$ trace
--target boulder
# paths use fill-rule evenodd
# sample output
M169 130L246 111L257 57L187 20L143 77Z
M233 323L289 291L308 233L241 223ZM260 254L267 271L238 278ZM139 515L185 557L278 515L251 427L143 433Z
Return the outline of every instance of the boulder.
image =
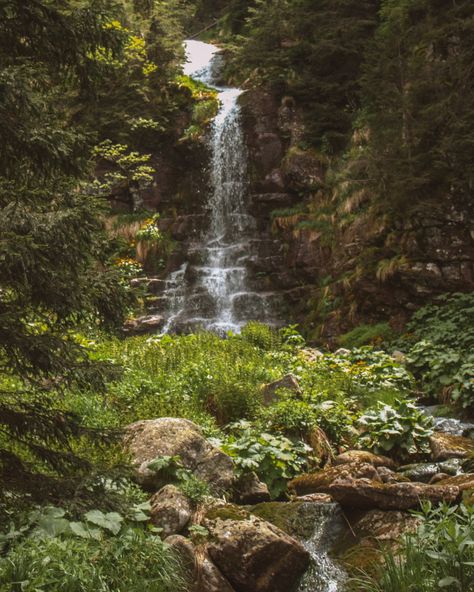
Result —
M333 453L331 444L324 431L318 427L313 427L308 436L308 443L312 450L314 456L317 460L319 465L325 465L333 459Z
M406 510L418 507L421 501L430 501L435 504L443 501L448 502L453 502L458 498L460 491L456 485L449 485L443 486L409 482L393 483L383 483L375 467L364 463L356 465L344 465L323 470L318 473L303 475L290 482L289 487L300 496L311 493L327 493L344 507L361 509Z
M170 535L180 533L188 524L192 516L192 509L188 499L178 488L173 485L166 485L150 499L151 508L150 515L153 524L163 529L163 536L166 537Z
M370 572L373 565L378 563L382 560L381 549L386 547L396 551L402 536L410 532L414 532L420 523L420 519L407 512L395 511L370 510L362 513L358 512L355 516L351 516L349 520L352 540L355 536L356 542L350 541L350 545L340 558L351 573L358 575L361 569Z
M453 458L466 458L474 453L474 441L469 438L449 434L441 432L435 432L430 438L430 444L433 461L444 461Z
M254 472L243 474L235 485L236 501L241 504L247 505L258 504L258 503L270 501L271 497L267 485L259 480L258 476Z
M240 592L287 592L292 589L308 566L310 561L309 554L300 543L273 525L253 516L235 514L234 509L225 507L217 510L211 518L207 518L205 524L210 532L210 540L207 550L211 559L234 588Z
M206 552L201 549L197 552L195 547L190 540L179 535L175 535L167 538L165 542L173 548L178 554L188 575L189 587L189 592L235 592L229 583L218 569L212 562Z
M367 463L372 465L375 467L387 467L390 469L395 470L397 466L396 462L389 458L381 455L376 455L368 451L356 450L350 450L335 457L333 461L335 465L358 463Z
M454 486L458 487L461 492L468 490L474 490L474 474L470 473L466 474L461 474L454 476L450 476L444 479L440 480L436 482L436 486L444 487L447 486Z
M152 420L142 420L127 426L124 440L125 446L131 455L137 481L146 489L153 491L158 489L164 484L162 476L155 471L149 468L150 463L160 457L179 457L184 467L192 471L195 476L210 484L220 491L224 491L230 489L234 481L234 468L232 459L220 450L209 443L203 436L200 427L188 420L177 418L161 418Z
M288 374L282 378L272 382L264 385L261 390L263 397L263 403L268 406L272 404L278 400L278 390L283 389L299 394L301 391L299 384L297 380L292 374Z

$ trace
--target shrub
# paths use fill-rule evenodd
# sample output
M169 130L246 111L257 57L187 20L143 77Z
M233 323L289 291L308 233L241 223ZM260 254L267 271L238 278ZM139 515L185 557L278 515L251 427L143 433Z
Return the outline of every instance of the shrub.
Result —
M373 409L369 410L357 421L364 430L359 439L361 446L378 454L389 454L402 458L416 454L424 454L429 452L429 438L432 433L432 419L427 416L412 402L404 400L396 400L393 406L379 404Z
M17 530L12 528L8 534L3 536L3 541L8 541L12 546L8 554L0 559L0 591L5 592L55 592L60 589L69 592L139 592L146 589L152 592L185 592L185 583L181 566L171 550L163 543L158 534L139 527L138 522L148 520L147 514L137 507L134 521L125 520L123 516L114 512L106 514L96 509L85 514L82 521L70 521L61 508L47 508L30 514L27 523Z
M415 313L407 329L409 333L404 345L411 345L407 357L408 365L421 380L424 390L431 395L440 395L445 400L450 399L459 403L463 408L474 409L474 294L451 294L439 298L432 304L424 307ZM411 343L416 339L420 340L412 346Z
M341 336L338 340L341 346L350 348L355 347L360 347L364 345L379 343L393 339L395 335L393 330L388 323L381 323L373 325L360 325L356 327L349 332Z
M254 471L262 481L266 483L273 499L280 497L286 490L288 481L306 469L308 460L308 456L311 449L301 441L294 442L284 436L262 432L247 422L240 422L229 426L231 431L224 442L217 442L224 452L233 457L238 470L242 473Z

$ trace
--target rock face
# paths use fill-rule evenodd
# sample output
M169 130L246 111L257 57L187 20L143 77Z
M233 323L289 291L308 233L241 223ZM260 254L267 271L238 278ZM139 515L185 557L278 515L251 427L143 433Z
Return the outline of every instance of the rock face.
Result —
M324 470L317 473L304 475L295 479L290 483L290 487L299 495L314 493L327 493L344 507L348 508L394 510L406 510L418 507L421 501L426 500L436 504L442 502L454 502L458 497L461 491L457 485L429 485L421 483L405 482L384 483L373 465L363 464L345 465Z
M468 438L465 438L461 436L456 436L441 432L437 432L430 437L430 444L433 460L438 461L443 461L452 458L465 458L474 453L474 441Z
M237 592L287 592L292 589L309 564L309 555L302 545L279 529L268 523L252 516L238 519L222 519L218 517L205 521L211 535L207 550L212 560Z
M186 496L176 487L172 485L166 485L150 499L151 507L151 520L154 525L162 528L164 537L171 535L180 533L188 524L192 515L192 509Z
M163 484L158 474L147 466L155 459L166 456L175 456L179 457L184 467L190 470L199 478L213 485L217 490L224 491L230 489L234 481L233 462L231 458L209 443L203 436L200 428L192 422L185 419L173 418L159 418L159 419L139 421L126 427L125 443L126 449L130 452L135 469L137 481L146 489L156 491Z

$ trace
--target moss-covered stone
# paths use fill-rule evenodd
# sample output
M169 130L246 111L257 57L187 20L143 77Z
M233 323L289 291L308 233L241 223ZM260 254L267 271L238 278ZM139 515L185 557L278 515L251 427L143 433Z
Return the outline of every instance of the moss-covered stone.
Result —
M205 516L206 520L229 520L240 521L248 519L249 513L245 510L235 505L231 504L227 504L220 506L216 506L212 508L207 511Z

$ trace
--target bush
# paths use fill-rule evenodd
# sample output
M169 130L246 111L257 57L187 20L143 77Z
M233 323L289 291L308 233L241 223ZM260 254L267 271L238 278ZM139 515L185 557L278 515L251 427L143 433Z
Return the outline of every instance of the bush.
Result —
M388 323L380 323L373 325L360 325L349 332L341 336L338 341L341 346L350 348L355 347L360 347L369 344L378 344L393 339L395 335L395 333Z
M301 441L294 442L284 436L267 433L260 433L260 429L253 426L247 422L240 422L229 426L231 434L222 442L216 442L222 449L234 459L236 466L240 473L255 472L263 482L267 483L272 499L280 497L286 490L288 481L306 469L311 449Z
M474 338L474 294L452 294L438 298L435 303L424 307L415 313L407 329L409 334L406 338L405 345L410 345L407 358L409 366L421 380L424 390L431 395L439 395L444 400L451 400L457 402L464 408L474 410ZM420 340L412 346L414 339Z
M358 440L361 446L378 454L389 454L403 459L411 455L420 454L424 455L429 452L429 438L432 433L432 419L427 416L411 401L397 400L393 406L378 404L375 408L368 411L357 421L364 431Z
M137 521L148 520L147 514L137 507L133 523L115 512L106 514L97 510L89 511L80 522L69 520L61 508L48 508L30 514L28 522L16 531L13 527L8 534L3 536L3 541L13 545L10 552L0 559L0 592L55 592L59 590L67 592L140 592L145 589L154 592L185 592L185 582L180 564L169 547L165 545L157 534L139 527Z

